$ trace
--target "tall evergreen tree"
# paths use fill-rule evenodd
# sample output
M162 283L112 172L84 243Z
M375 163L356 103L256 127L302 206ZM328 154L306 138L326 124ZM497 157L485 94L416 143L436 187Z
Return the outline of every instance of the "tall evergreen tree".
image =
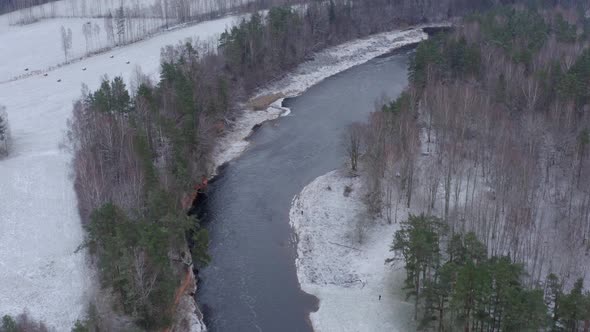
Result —
M584 281L580 277L574 284L572 290L561 298L559 309L559 315L562 319L565 327L567 331L578 331L581 321L590 319L587 309L587 296L583 295Z
M560 317L559 315L561 311L560 307L561 299L563 295L563 284L555 274L552 273L547 276L545 290L546 303L550 310L550 314L552 322L550 325L552 330L555 331L557 330L558 324Z
M0 155L4 155L8 153L9 135L9 130L7 117L4 106L0 106Z
M7 137L7 132L8 128L7 125L7 121L2 113L0 113L0 142L6 141ZM1 108L0 110L1 112Z
M118 44L120 45L123 43L125 35L125 12L123 6L120 6L117 10L115 18L116 26L116 30L118 38Z
M423 283L432 276L434 271L439 268L441 259L439 247L440 237L445 227L441 220L432 216L426 216L422 214L418 216L414 215L410 215L407 221L402 222L402 228L395 233L394 240L390 250L400 252L404 260L407 276L405 281L407 292L407 297L414 297L416 311L415 318L417 319L419 302L422 296L421 292Z

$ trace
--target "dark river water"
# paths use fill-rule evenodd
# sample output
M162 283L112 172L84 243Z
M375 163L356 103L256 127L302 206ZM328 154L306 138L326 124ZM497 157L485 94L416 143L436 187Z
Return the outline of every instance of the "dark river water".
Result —
M293 110L291 115L264 124L251 138L252 145L243 155L230 163L210 186L206 221L210 234L212 263L201 271L198 298L210 331L312 331L307 314L317 309L317 299L301 291L297 278L295 265L296 249L293 232L289 224L289 211L292 198L317 177L342 166L345 160L342 142L343 132L350 123L365 120L374 108L375 101L384 95L395 99L407 84L408 53L404 53L376 59L338 74L312 87L299 97L286 101L285 105Z

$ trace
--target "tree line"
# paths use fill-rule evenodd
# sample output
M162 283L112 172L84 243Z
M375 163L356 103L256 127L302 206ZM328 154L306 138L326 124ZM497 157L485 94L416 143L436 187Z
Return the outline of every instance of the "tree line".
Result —
M194 23L216 18L231 11L232 13L249 12L261 9L266 9L270 4L258 1L225 1L221 2L211 1L188 1L178 0L176 1L160 1L149 7L129 7L122 5L112 8L99 9L100 13L95 16L102 18L102 23L89 21L82 24L81 29L85 45L85 56L107 50L113 47L130 44L147 38L161 31L180 24ZM69 59L69 51L72 46L72 33L64 33L62 26L61 31L62 46L66 63ZM296 3L290 0L277 0L272 3ZM87 14L79 14L85 17Z
M51 330L42 322L38 322L31 318L30 318L28 313L25 312L20 314L15 317L8 315L3 316L0 322L0 332L50 332Z
M0 3L0 14L2 14L10 12L28 8L36 6L42 5L49 2L56 1L54 0L6 0L1 2Z
M0 332L53 332L55 330L47 326L45 322L36 320L30 317L29 313L26 311L15 316L9 315L4 315L0 321ZM71 329L72 332L90 332L89 326L92 327L91 319L81 321L77 321Z
M405 266L406 273L405 286L408 298L413 298L415 305L415 317L419 323L419 330L454 331L576 331L587 331L590 327L590 292L584 289L584 282L582 278L576 280L569 292L565 292L563 281L553 273L549 275L544 284L528 286L524 279L526 272L522 264L515 263L510 255L488 256L487 249L474 233L460 234L449 233L448 225L439 218L422 214L409 216L408 220L401 223L401 229L395 233L391 250L398 253Z
M116 12L122 9L126 19L145 23L146 20L153 20L163 24L166 28L177 24L211 19L232 11L251 11L269 8L273 6L302 3L300 0L157 0L137 2L130 4L109 0L72 0L56 1L34 0L10 0L4 7L9 14L9 24L30 24L44 19L65 18L103 18L110 15L115 16Z
M419 236L421 254L427 254L426 261L407 261L408 284L417 300L418 318L425 328L444 330L488 330L492 331L551 330L575 331L588 328L587 292L583 290L583 278L587 274L590 228L590 210L588 152L590 139L589 98L590 77L588 4L580 2L525 1L466 16L452 32L436 36L420 44L411 58L409 69L410 86L395 101L380 103L366 124L354 125L346 137L358 136L357 149L348 149L350 161L364 172L367 210L374 216L383 216L390 222L397 222L400 207L422 211L425 215L403 223L404 231L396 235L394 248L404 255L414 227L424 227ZM478 249L477 258L456 262L452 246L460 244ZM511 289L495 289L501 269L511 276L500 283ZM549 302L546 292L550 284L559 289Z
M0 104L0 157L4 157L4 156L8 155L10 148L10 143L11 139L10 130L6 108Z

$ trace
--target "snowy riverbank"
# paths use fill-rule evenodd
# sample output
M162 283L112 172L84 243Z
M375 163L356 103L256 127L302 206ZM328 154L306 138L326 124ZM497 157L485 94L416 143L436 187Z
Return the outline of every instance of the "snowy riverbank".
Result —
M384 263L387 258L394 257L389 248L399 224L388 224L385 220L379 219L371 222L365 215L365 207L362 202L363 190L363 182L361 177L350 177L347 171L337 170L320 177L307 186L293 201L290 213L290 221L297 237L297 249L298 257L296 261L298 277L303 290L317 297L320 301L319 311L312 313L310 317L315 331L410 331L413 326L413 304L406 301L402 288L405 274L401 265L390 266ZM359 243L358 221L370 223ZM400 217L405 217L408 212L400 208L398 212ZM345 190L347 186L353 190L346 197Z
M402 31L398 30L374 35L369 37L348 42L322 51L314 55L314 59L300 65L291 73L260 91L255 97L278 94L285 96L272 103L266 110L260 111L245 110L235 121L232 129L221 139L214 152L214 164L215 168L238 157L248 146L247 137L252 133L252 129L255 125L277 118L282 115L290 114L289 110L281 106L284 98L294 97L299 95L312 86L331 76L390 52L395 49L411 44L417 43L427 38L427 34L422 31L422 26Z
M370 246L353 249L344 246L355 246L349 238L354 230L349 229L356 215L362 211L359 190L346 197L342 195L344 185L349 183L360 188L360 180L343 177L337 172L333 172L311 183L295 201L291 221L299 238L297 267L299 280L303 290L318 297L321 301L319 312L310 314L315 331L406 331L412 323L412 305L405 302L401 289L403 278L402 270L395 271L383 262L390 256L389 248L396 225L377 224L366 238ZM214 150L214 164L215 168L237 157L249 147L248 138L256 125L290 114L290 110L281 106L284 98L297 96L312 86L331 76L407 45L417 43L427 38L421 26L402 31L392 31L349 42L320 52L312 60L298 66L293 72L260 91L255 97L274 95L284 96L262 111L244 110ZM329 182L332 186L332 191L325 190Z

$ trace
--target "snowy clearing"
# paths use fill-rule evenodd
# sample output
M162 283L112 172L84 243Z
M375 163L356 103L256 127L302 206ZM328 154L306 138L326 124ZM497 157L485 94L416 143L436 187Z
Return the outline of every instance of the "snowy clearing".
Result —
M297 247L298 257L296 261L298 277L303 290L319 298L320 302L319 311L310 315L315 332L338 331L411 331L414 327L413 318L413 304L406 301L402 289L405 273L401 264L394 267L385 264L385 260L394 256L388 250L399 224L388 224L383 220L372 221L365 234L362 243L358 242L357 220L370 220L363 214L366 209L361 200L363 194L362 177L349 177L347 171L334 171L316 179L294 198L290 214L290 221L298 240ZM348 197L344 196L345 186L350 186L353 190ZM400 215L407 215L407 211L400 211Z
M80 97L81 85L86 84L91 90L99 87L101 76L105 74L111 77L121 75L128 84L137 66L154 79L158 77L160 65L160 48L190 38L205 40L215 37L236 21L237 17L229 17L202 23L188 28L161 34L154 38L125 47L50 71L47 76L34 76L0 84L0 104L5 105L10 121L13 140L12 154L0 161L0 295L0 314L19 314L26 308L32 317L43 320L60 331L70 331L74 321L83 314L90 295L96 285L85 265L84 253L75 251L84 240L69 165L72 157L70 153L59 148L65 134L67 121L71 114L73 101Z
M176 17L165 17L162 0L138 0L122 2L113 0L62 0L34 7L0 15L0 83L42 73L73 60L76 61L84 57L111 49L119 45L124 45L150 37L155 34L173 29L181 29L199 19L199 15L218 12L219 13L227 12L232 8L248 4L253 0L242 0L229 3L212 0L191 0L187 2L189 10L182 24ZM126 10L122 28L122 36L118 35L117 19L103 17L109 14L116 16L115 12L121 5ZM72 31L71 46L66 57L62 44L61 26ZM24 20L30 23L24 24L16 24Z
M46 20L23 26L10 26L0 30L0 45L11 45L0 52L0 83L27 75L41 74L51 68L72 60L84 57L87 53L100 51L114 46L107 36L104 19L67 18L69 19L56 19ZM129 21L129 41L138 40L156 31L163 25L163 21L158 19L143 20L138 19ZM72 30L72 42L68 54L67 60L62 46L61 27ZM91 26L88 41L83 32L83 26ZM25 39L28 43L21 43Z
M258 92L255 97L279 94L284 96L273 103L264 111L244 111L235 123L232 129L215 148L214 155L214 162L215 168L239 156L248 146L247 138L251 133L254 125L277 118L282 115L290 115L290 110L281 106L284 99L297 96L312 86L331 76L355 66L359 65L402 46L419 42L427 38L427 34L422 31L422 26L402 31L394 31L378 34L365 38L356 40L324 50L314 55L314 59L300 65L291 73Z

